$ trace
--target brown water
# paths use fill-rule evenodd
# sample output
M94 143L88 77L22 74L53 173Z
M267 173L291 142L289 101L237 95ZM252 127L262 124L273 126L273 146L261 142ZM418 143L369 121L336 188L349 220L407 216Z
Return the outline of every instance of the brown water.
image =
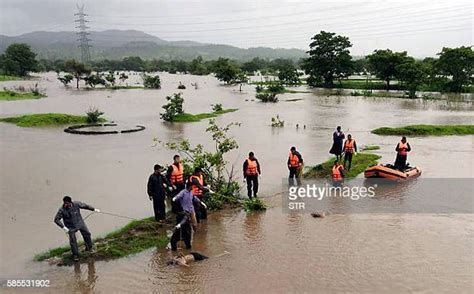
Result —
M281 103L263 104L252 101L254 94L251 86L244 86L241 94L233 87L223 87L212 77L161 74L163 90L78 91L65 88L55 80L55 73L41 76L40 87L46 88L47 99L0 102L0 116L30 113L55 112L81 114L93 105L104 111L108 119L126 125L145 125L148 129L138 133L101 136L86 136L66 134L59 128L31 129L0 123L1 145L1 235L0 278L50 279L52 292L88 292L92 290L103 293L192 291L197 292L383 292L470 292L474 289L473 214L339 214L316 220L305 214L288 214L281 211L282 180L287 172L285 165L289 147L295 144L302 153L307 165L318 163L328 158L333 128L341 124L346 133L352 133L359 145L378 144L383 162L392 162L398 137L382 137L371 134L370 130L377 127L422 123L433 124L453 124L474 123L473 104L397 99L318 96L312 93L280 95ZM248 151L253 150L263 167L260 196L271 206L265 213L248 215L241 211L213 213L195 236L193 249L211 257L205 262L193 264L190 268L168 268L163 265L169 254L165 249L152 249L132 257L108 262L99 262L72 267L58 267L31 261L34 254L66 243L66 238L52 221L65 193L106 211L138 218L149 216L152 210L146 194L146 182L154 163L170 163L173 153L159 146L153 147L153 137L166 141L188 138L194 143L210 144L204 131L208 122L166 125L158 118L166 96L176 92L179 80L189 88L184 91L186 112L209 112L211 103L222 103L225 108L240 108L237 112L226 114L216 120L221 124L234 121L242 122L241 128L231 130L241 147L228 158L239 169ZM408 162L422 167L424 178L473 178L473 136L451 136L435 138L408 138L413 149ZM126 224L127 220L99 214L87 219L88 226L96 237ZM269 119L277 114L286 122L285 128L271 129ZM31 85L35 82L3 82L0 86ZM198 81L199 89L195 90L189 83ZM304 99L296 102L282 101L295 98ZM307 126L296 131L296 123ZM227 255L215 257L227 251Z

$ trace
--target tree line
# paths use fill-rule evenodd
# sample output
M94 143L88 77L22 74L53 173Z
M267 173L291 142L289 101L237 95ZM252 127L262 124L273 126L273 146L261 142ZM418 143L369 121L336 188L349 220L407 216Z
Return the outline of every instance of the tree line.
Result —
M348 37L329 32L322 31L311 38L309 46L308 57L296 61L289 59L278 59L270 60L259 58L254 58L248 61L238 61L225 58L220 58L216 60L204 60L201 56L190 61L178 60L172 60L168 61L155 59L145 60L137 56L126 57L121 60L101 60L93 61L86 66L72 60L48 60L44 59L36 60L36 55L27 44L11 44L0 57L0 69L2 73L23 76L32 71L50 71L74 73L71 69L71 64L84 68L84 72L104 72L123 71L185 73L196 75L214 74L218 79L228 84L241 84L247 82L247 76L258 72L263 76L277 76L280 83L288 85L298 85L302 83L301 75L306 74L306 83L311 87L322 87L326 88L343 87L343 82L353 75L361 75L368 78L373 76L377 79L383 81L385 89L407 90L410 97L415 97L416 91L420 89L432 91L447 92L461 92L470 91L473 82L474 66L474 55L472 47L444 48L438 53L436 58L430 57L420 60L408 55L406 51L396 52L389 49L378 49L363 58L355 59L350 55L350 49L352 45ZM102 80L96 79L100 83L107 79L103 75ZM372 86L367 83L367 89Z

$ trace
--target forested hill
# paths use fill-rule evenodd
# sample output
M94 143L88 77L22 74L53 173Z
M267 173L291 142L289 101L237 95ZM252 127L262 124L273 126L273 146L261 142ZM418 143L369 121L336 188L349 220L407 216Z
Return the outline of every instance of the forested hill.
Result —
M307 55L303 50L295 49L276 49L265 47L260 47L245 49L227 45L211 44L200 43L191 41L167 41L146 33L134 30L108 30L98 32L92 31L89 37L92 45L91 52L92 59L121 59L127 56L139 56L144 59L150 59L154 58L167 60L176 59L191 60L201 55L205 60L216 59L220 57L226 57L239 60L248 60L256 57L272 59L279 58L287 58L296 60ZM38 55L38 58L53 59L59 59L80 58L80 52L77 41L77 34L71 31L51 32L39 31L16 36L10 36L0 35L0 51L3 52L11 43L28 43Z

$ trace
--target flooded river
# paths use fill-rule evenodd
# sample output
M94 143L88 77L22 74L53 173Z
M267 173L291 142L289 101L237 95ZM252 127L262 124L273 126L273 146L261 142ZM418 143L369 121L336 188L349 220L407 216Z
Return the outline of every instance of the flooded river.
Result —
M280 103L264 104L254 101L253 86L244 86L241 94L236 87L223 87L212 77L160 74L163 88L159 90L85 90L65 89L51 73L40 77L39 86L46 89L47 99L0 102L0 116L50 112L82 114L92 105L105 112L105 117L119 124L146 126L146 130L137 133L99 136L66 135L61 128L21 128L8 124L0 123L1 247L1 279L49 279L51 284L50 292L106 293L191 291L196 292L276 293L301 292L472 292L474 287L473 214L386 214L377 212L361 214L334 214L322 219L313 219L307 214L291 214L282 211L282 179L287 175L286 162L289 148L295 144L309 166L328 159L333 129L340 124L346 134L351 133L359 145L374 144L382 146L376 153L382 156L381 162L393 162L395 155L394 148L400 138L372 135L369 130L377 127L424 123L429 124L472 124L474 120L473 104L384 98L334 97L305 93L280 95ZM131 257L108 262L96 262L73 267L58 267L32 261L34 254L68 243L65 236L52 221L64 194L90 204L102 210L135 218L150 216L153 208L146 194L146 183L154 163L170 163L173 153L153 143L153 138L170 141L188 138L192 143L209 145L209 138L205 132L207 121L183 124L165 124L158 118L166 96L179 91L184 93L186 112L210 112L210 104L222 103L225 108L236 108L240 110L217 117L218 123L241 122L241 126L230 131L241 147L227 159L239 169L248 151L254 151L262 166L261 195L270 207L265 213L250 214L240 211L226 211L211 214L194 238L194 249L212 258L187 268L167 268L164 264L170 253L163 249L152 249ZM423 178L474 178L473 136L451 136L447 137L409 138L412 149L408 162L423 169ZM96 213L86 220L95 237L127 224L128 220ZM271 128L270 119L278 114L285 123L285 128ZM0 82L0 86L33 85L33 81ZM408 192L404 201L417 198L417 194ZM176 90L180 81L188 87L184 90ZM190 86L197 81L199 89ZM291 102L287 99L302 99Z

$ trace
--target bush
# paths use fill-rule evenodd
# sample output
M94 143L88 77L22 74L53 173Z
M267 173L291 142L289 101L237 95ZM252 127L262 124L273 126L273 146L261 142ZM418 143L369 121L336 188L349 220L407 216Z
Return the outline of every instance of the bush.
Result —
M161 120L162 119L166 121L173 121L177 115L185 113L183 107L184 99L182 96L182 93L175 93L171 96L167 96L166 98L168 102L166 105L162 106L163 109L165 109L165 113L160 113Z
M218 103L216 104L211 104L213 112L218 112L223 111L223 107L222 104Z
M87 123L91 123L92 124L97 123L101 120L100 117L101 116L105 113L103 112L101 112L98 108L94 107L92 107L86 112L87 118Z
M283 93L285 90L285 88L281 82L270 82L267 86L268 93L269 92L278 94L279 93Z
M62 76L64 77L58 76L58 80L62 83L63 83L64 86L66 86L71 83L74 77L70 74L65 74L67 75Z
M276 93L257 93L255 97L262 102L266 103L269 102L274 103L278 102L278 97L277 99Z
M185 85L180 82L179 81L178 89L186 89Z
M144 88L155 89L161 89L161 81L159 76L157 75L155 76L144 74L141 75L143 82Z
M243 204L244 204L244 208L246 212L259 211L263 211L267 209L266 205L263 201L258 198L254 198L250 199L246 199Z

